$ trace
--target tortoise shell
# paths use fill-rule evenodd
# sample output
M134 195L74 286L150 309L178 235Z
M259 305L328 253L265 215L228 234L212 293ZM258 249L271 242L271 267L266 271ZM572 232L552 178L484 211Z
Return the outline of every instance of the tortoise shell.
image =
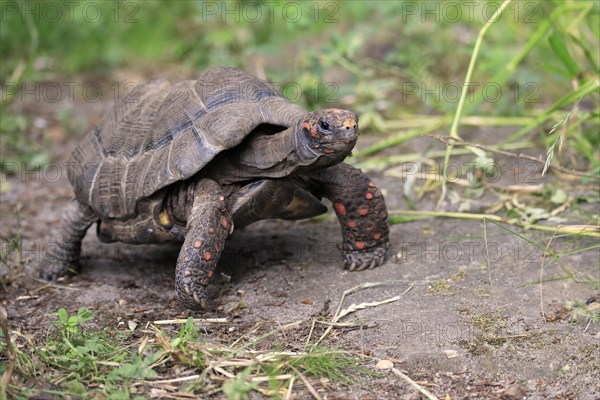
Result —
M267 124L288 127L307 111L288 101L271 85L237 69L216 67L206 71L195 81L185 81L172 86L166 79L155 80L139 86L112 108L74 150L70 161L69 178L78 201L89 206L102 217L125 219L135 215L139 201L176 182L188 179L203 169L218 153L237 147L258 125Z

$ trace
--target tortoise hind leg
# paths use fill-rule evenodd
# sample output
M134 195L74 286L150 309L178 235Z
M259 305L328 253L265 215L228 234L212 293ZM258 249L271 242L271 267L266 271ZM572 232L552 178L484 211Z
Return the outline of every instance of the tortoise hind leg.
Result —
M81 250L81 242L88 228L99 219L98 215L89 207L72 198L64 209L59 229L57 233L54 237L54 242L50 243L40 266L40 276L47 280L53 281L69 272L76 272L78 267L78 262Z
M188 216L184 243L179 254L176 270L176 293L179 300L186 308L207 310L209 306L206 290L222 252L226 239L233 229L233 225L227 207L226 199L219 185L214 181L207 179L203 179L196 184L193 204Z

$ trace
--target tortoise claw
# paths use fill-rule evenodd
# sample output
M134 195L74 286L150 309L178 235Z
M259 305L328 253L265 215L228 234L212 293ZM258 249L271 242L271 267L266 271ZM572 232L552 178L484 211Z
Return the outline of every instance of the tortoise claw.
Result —
M76 274L78 269L78 263L74 262L62 262L57 260L53 261L48 260L44 260L40 265L38 270L39 276L45 280L52 282L56 282L60 278L66 275L71 274Z
M182 304L187 308L193 310L197 310L206 311L210 309L206 296L205 289L203 288L194 288L193 283L187 284L184 283L181 287L177 286L176 291L177 297L181 304Z
M382 264L385 258L386 246L380 246L368 251L348 251L344 252L344 268L350 271L360 271L374 268Z

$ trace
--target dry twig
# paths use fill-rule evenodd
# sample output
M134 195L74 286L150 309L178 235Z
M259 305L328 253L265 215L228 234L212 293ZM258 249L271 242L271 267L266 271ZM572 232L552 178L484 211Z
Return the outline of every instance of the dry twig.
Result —
M545 161L541 159L523 154L518 154L501 150L497 150L487 146L471 142L467 142L459 139L436 135L426 135L429 137L449 145L452 141L452 145L458 146L473 147L496 154L514 158L518 158L535 162L544 165ZM600 180L600 176L596 174L591 174L566 168L559 166L553 165L548 167L567 174L577 176L586 177L591 179Z
M317 400L322 400L322 398L318 393L314 387L312 386L308 380L298 369L291 365L288 365L301 379L313 397Z
M391 369L393 373L403 379L422 394L430 400L438 400L438 398L431 393L409 377L397 369L393 367Z

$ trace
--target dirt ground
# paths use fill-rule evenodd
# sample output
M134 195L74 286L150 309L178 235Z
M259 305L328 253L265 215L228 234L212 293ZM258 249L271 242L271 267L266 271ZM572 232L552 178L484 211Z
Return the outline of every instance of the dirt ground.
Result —
M600 397L599 326L581 318L574 320L564 306L569 300L584 303L598 294L592 286L564 278L564 270L555 262L544 267L541 301L539 284L543 253L528 243L490 223L487 233L490 269L486 265L482 222L433 218L391 226L391 244L385 264L371 271L349 272L342 270L339 246L341 239L337 222L332 218L315 221L263 221L236 232L229 240L219 268L220 275L215 290L221 308L205 316L226 316L229 326L245 327L261 321L276 321L281 324L315 318L328 304L331 313L344 291L364 282L389 282L385 286L366 290L351 296L345 304L385 300L413 287L398 301L357 312L350 320L359 319L363 329L339 330L324 342L326 346L360 352L376 358L392 360L398 368L440 398L571 399L596 399ZM7 238L17 230L15 211L19 205L20 226L27 273L0 293L0 300L8 311L11 328L39 335L51 320L49 314L64 306L70 313L83 306L93 309L97 321L110 327L135 318L141 325L153 320L177 318L188 314L174 299L174 271L178 248L174 246L137 246L99 243L93 227L85 238L81 273L51 288L34 279L34 269L72 191L64 174L47 170L25 177L9 176L1 195L2 235ZM329 399L417 399L421 396L403 380L385 371L383 377L326 393ZM597 249L565 256L560 262L580 276L589 271L598 274L599 253ZM376 174L372 177L385 192L389 210L407 209L399 179ZM597 238L556 238L551 245L557 253L597 244ZM64 160L77 140L68 138L52 150L56 160ZM516 229L530 239L541 243L551 235ZM432 209L433 199L427 198L416 204L418 209ZM542 305L548 322L541 316Z

